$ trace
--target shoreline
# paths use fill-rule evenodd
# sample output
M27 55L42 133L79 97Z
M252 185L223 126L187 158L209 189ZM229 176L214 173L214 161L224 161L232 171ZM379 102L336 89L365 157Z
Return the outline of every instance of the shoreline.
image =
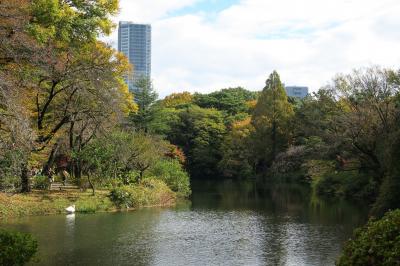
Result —
M177 201L175 197L170 198L164 202L160 199L160 204L145 204L140 206L128 208L118 208L108 197L110 190L98 190L94 196L88 191L84 192L78 191L50 191L34 190L29 193L18 193L16 194L0 193L0 220L3 221L11 219L26 217L66 214L65 208L73 204L76 204L76 213L83 214L124 212L133 211L143 208L172 207L176 205Z

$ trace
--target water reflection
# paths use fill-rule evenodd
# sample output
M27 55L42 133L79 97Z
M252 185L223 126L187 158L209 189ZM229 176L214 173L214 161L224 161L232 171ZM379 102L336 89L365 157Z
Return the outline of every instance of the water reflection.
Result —
M274 185L250 181L238 182L231 181L217 182L193 182L193 195L191 203L180 204L174 209L145 209L133 212L115 213L106 213L91 215L33 217L14 221L3 226L12 227L18 230L32 232L39 240L41 265L333 265L343 242L350 234L353 228L364 221L365 213L359 208L344 202L334 204L322 201L314 197L306 186L294 185Z

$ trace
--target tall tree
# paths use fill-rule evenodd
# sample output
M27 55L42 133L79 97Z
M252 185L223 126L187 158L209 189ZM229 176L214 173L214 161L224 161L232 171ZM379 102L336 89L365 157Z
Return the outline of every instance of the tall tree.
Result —
M253 138L255 147L259 161L259 165L265 170L272 162L275 158L278 152L281 151L289 145L290 136L289 123L294 114L292 106L289 104L286 93L279 77L278 73L275 70L269 77L266 82L266 85L261 94L255 107L252 117L252 124L255 130Z
M135 96L135 101L138 107L138 111L136 113L132 114L131 118L134 124L135 128L141 130L148 131L149 123L153 120L154 116L155 109L152 107L156 100L158 96L153 87L152 81L146 77L140 77L135 84L135 88L133 92Z
M172 128L172 132L169 134L168 138L172 143L177 145L183 149L187 157L187 165L191 172L192 176L205 178L219 175L218 162L222 159L221 146L226 129L223 119L224 119L222 112L214 109L204 109L194 105L190 105L183 109L179 113L179 122Z
M222 173L225 177L246 178L251 177L254 173L254 161L250 138L251 134L253 133L254 129L250 122L250 117L245 120L233 123L231 128L224 138L223 143L221 147L222 155L222 159L218 165Z

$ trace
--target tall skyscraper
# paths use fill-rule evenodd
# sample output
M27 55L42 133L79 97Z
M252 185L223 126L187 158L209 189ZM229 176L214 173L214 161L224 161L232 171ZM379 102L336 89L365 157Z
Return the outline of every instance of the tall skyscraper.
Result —
M118 37L118 51L122 52L129 60L129 61L133 66L133 77L125 80L128 85L130 90L135 90L135 84L138 79L142 77L149 78L151 77L151 25L147 24L138 24L130 22L124 21L119 22Z
M287 95L288 96L300 98L304 98L305 97L308 95L308 87L294 86L286 86L285 88Z

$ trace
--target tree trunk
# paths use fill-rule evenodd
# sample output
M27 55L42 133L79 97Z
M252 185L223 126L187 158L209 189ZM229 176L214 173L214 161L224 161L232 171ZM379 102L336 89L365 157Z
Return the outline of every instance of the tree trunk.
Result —
M50 169L54 163L55 157L57 153L59 146L58 140L52 148L51 152L46 163L43 167L43 169L42 173L46 175L50 178L51 178Z
M21 173L21 192L26 193L24 192L29 192L31 191L29 171L28 170L27 163L23 163Z
M87 177L88 181L90 186L91 186L92 192L93 197L95 194L95 189L94 185L91 180L90 178L90 174L88 172Z
M140 170L139 174L138 183L141 183L144 173L145 170Z

